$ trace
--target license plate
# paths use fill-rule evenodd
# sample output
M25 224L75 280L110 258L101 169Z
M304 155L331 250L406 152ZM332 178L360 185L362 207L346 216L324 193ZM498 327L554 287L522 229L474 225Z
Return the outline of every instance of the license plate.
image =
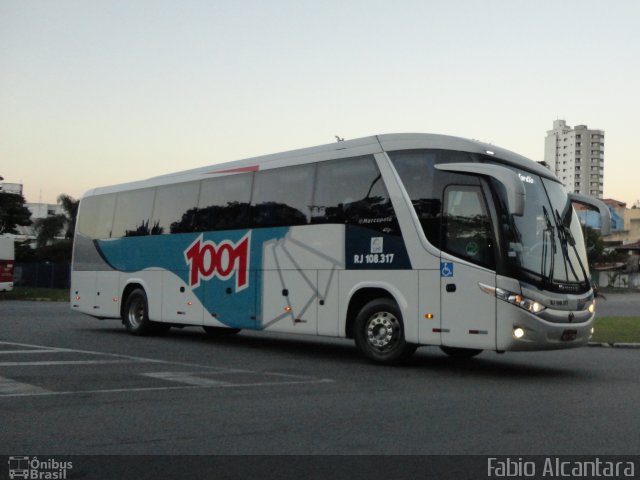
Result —
M566 330L562 333L561 337L561 341L570 341L574 340L577 336L577 330Z

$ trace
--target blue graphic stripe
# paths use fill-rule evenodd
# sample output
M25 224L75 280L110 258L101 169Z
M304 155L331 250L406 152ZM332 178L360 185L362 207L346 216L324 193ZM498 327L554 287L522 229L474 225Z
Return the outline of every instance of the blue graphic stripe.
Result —
M97 240L96 245L102 256L114 269L124 272L135 272L150 269L167 270L179 277L186 285L190 285L190 270L184 253L202 234L202 241L219 245L226 241L234 244L243 238L250 230L241 230L149 236L127 237L111 240ZM289 230L288 226L252 230L249 256L248 287L236 292L236 281L237 271L227 279L221 279L218 275L202 282L192 291L210 314L215 314L218 321L235 328L251 328L255 329L260 327L259 315L262 310L262 274L264 243L284 238Z

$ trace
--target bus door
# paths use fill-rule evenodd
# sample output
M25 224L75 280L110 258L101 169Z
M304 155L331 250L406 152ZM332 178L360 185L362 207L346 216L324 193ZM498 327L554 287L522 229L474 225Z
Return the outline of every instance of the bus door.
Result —
M318 284L318 273L317 266L320 260L314 253L313 245L316 227L300 227L290 232L287 238L266 243L264 249L261 289L261 329L280 332L317 334Z
M493 288L496 284L494 239L486 196L481 185L457 185L453 184L445 187L443 191L441 233L441 262L440 266L441 288L441 343L446 346L469 348L496 349L496 298L481 290L480 283Z

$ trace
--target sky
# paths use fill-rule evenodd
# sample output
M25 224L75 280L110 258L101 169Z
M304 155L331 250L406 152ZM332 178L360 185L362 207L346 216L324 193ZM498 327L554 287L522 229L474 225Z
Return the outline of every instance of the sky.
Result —
M640 3L636 0L597 1L589 0L279 0L263 1L135 0L0 0L0 175L8 182L22 183L27 202L54 202L62 192L77 198L91 188L130 181L191 168L333 142L336 135L349 139L382 133L417 132L446 134L482 140L540 161L544 155L544 136L557 118L605 131L604 196L632 204L640 199L640 150L638 146L640 103Z

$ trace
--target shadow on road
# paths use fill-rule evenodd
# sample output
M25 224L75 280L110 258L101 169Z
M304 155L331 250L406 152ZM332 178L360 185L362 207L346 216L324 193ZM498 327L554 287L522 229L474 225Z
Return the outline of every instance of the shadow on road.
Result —
M562 367L560 357L554 357L559 363L550 365L547 357L551 352L520 352L501 354L488 351L470 359L460 359L447 356L437 347L422 347L406 362L399 366L385 366L373 365L362 357L352 340L244 331L236 335L209 336L199 328L173 328L162 336L144 337L130 336L123 328L118 328L114 325L107 328L87 328L82 330L123 338L125 342L148 342L150 346L165 343L180 343L183 348L185 344L218 347L236 354L251 352L263 352L273 356L311 360L315 359L334 364L349 365L357 364L361 368L382 369L381 373L400 369L407 375L428 371L431 375L483 377L501 379L530 379L534 378L557 379L584 379L592 374L582 369L576 370L574 365Z

